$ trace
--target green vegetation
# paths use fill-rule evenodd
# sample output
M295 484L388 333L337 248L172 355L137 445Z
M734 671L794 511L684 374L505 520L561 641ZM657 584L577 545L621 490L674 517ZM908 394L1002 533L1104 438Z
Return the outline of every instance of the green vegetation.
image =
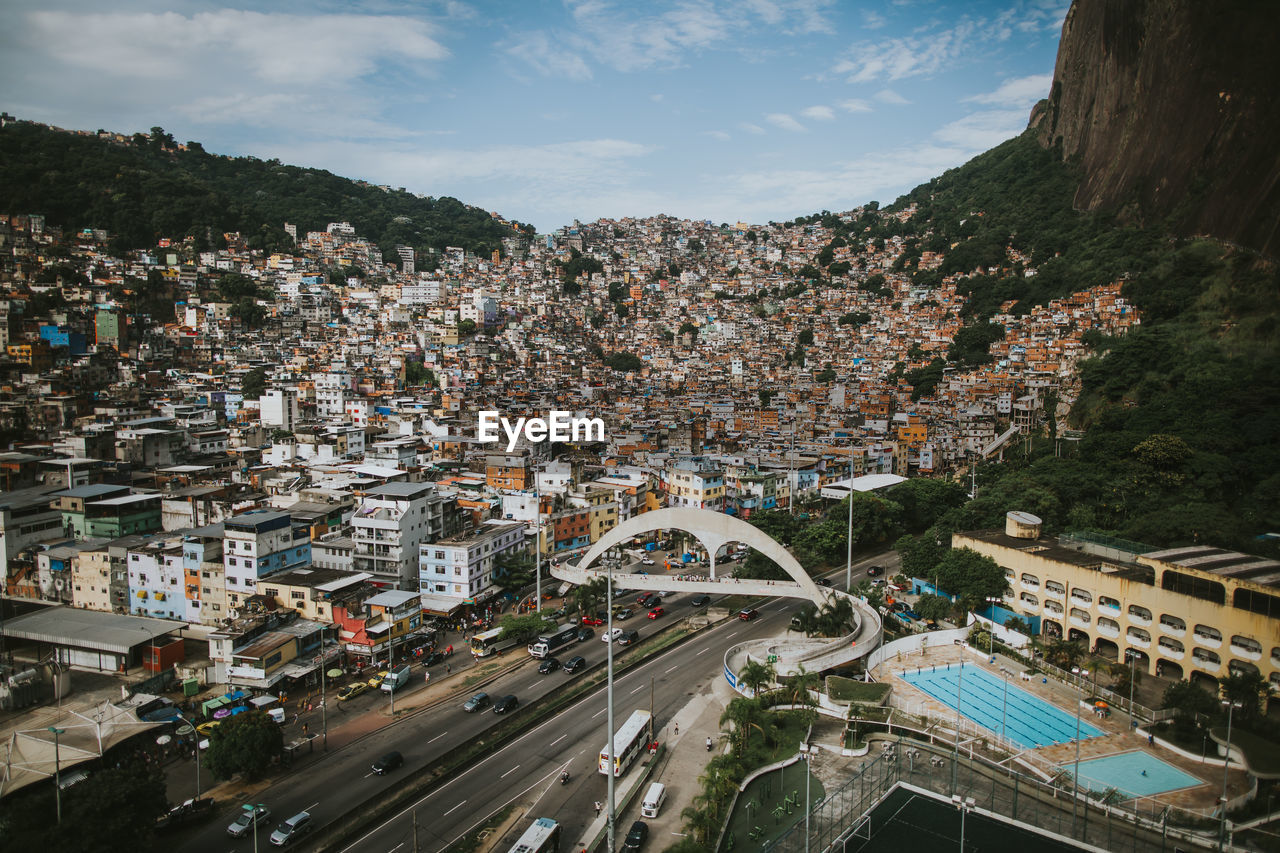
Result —
M529 643L542 634L555 629L556 625L555 621L544 616L538 612L530 612L522 615L505 614L499 618L498 626L502 632L499 639L516 638L518 642Z
M883 704L891 690L891 686L885 683L873 682L866 682L839 676L827 676L826 681L826 689L828 697L833 701L876 705Z
M605 365L614 370L621 372L633 372L638 371L644 367L644 361L638 356L632 353L619 351L610 354L604 358Z
M283 751L283 735L280 727L262 710L250 710L226 719L212 731L209 737L210 744L205 753L204 764L217 779L227 779L242 772L250 779L257 779Z
M73 850L88 853L130 853L145 845L156 819L168 809L163 771L159 767L131 759L118 767L93 768L87 778L66 788L61 794L62 821L55 822L56 803L52 784L34 785L7 796L0 803L0 836L8 850ZM63 780L68 772L64 764Z
M42 214L68 231L88 227L105 228L113 234L113 252L155 246L158 237L193 237L196 250L218 246L223 232L241 232L254 248L271 251L293 245L282 224L295 223L299 234L324 229L329 222L346 221L393 258L395 245L411 246L422 255L428 249L458 246L481 254L501 248L501 239L514 233L482 210L449 198L420 198L402 189L390 190L336 176L326 171L285 165L276 160L210 155L196 142L181 150L161 128L154 128L150 138L137 133L128 144L54 130L18 121L0 129L0 209Z
M266 372L264 368L258 367L247 372L242 380L242 395L244 400L255 400L260 398L266 389Z

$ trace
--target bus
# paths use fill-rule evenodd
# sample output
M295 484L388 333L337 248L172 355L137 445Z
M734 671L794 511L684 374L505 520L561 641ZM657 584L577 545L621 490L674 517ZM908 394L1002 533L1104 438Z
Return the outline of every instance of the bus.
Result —
M545 658L552 652L577 641L578 626L568 624L558 628L554 633L539 636L536 641L528 646L529 655L536 658Z
M613 743L615 777L622 775L651 740L651 713L645 710L636 710L617 732L614 736ZM600 774L608 775L608 744L600 753L598 767Z
M513 637L499 639L503 629L495 628L472 636L471 641L471 653L478 658L485 657L502 652L517 645L517 639Z
M536 819L530 827L523 833L514 846L510 849L510 853L558 853L561 830L560 825L552 819L543 817Z

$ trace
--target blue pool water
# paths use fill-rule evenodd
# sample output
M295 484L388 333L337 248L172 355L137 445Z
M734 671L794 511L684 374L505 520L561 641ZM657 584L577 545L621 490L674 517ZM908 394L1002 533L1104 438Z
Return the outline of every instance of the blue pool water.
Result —
M1079 773L1081 785L1100 792L1113 787L1130 797L1146 796L1202 784L1202 780L1186 773L1142 750L1135 750L1080 762ZM1070 772L1074 768L1069 765L1062 768Z
M959 697L960 712L963 716L1024 748L1031 748L1073 741L1076 735L1077 717L1011 684L1007 684L1007 702L1005 697L1006 680L995 676L976 666L964 666L962 679L959 664L902 673L904 680L954 710ZM1103 732L1081 719L1079 731L1081 739L1096 737Z

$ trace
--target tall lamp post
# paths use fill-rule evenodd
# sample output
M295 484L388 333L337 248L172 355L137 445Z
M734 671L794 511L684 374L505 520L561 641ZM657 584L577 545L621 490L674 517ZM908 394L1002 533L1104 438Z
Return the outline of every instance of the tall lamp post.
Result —
M327 656L325 647L327 630L329 626L321 626L320 662L321 684L321 693L320 702L322 713L322 749L327 752Z
M250 822L253 834L253 847L254 853L258 853L257 828L260 810L264 808L261 804L244 804L241 808L248 812L250 817Z
M965 818L968 812L976 806L976 800L972 797L963 798L958 794L953 794L951 799L956 808L960 811L961 816L960 839L960 851L963 853L965 841Z
M1083 678L1078 678L1077 684L1082 695L1077 698L1076 707L1075 752L1073 775L1073 831L1077 820L1080 788L1078 771L1080 756L1081 707L1083 703ZM1089 676L1089 670L1074 666L1071 671L1078 676ZM1087 806L1085 812L1085 818L1087 822Z
M536 601L535 612L540 613L542 597L541 590L541 550L542 528L540 498L540 489L537 482L537 470L534 473L535 479L535 569Z
M1134 701L1135 669L1137 656L1132 649L1125 649L1125 657L1130 665L1130 677L1129 704L1128 711L1130 719L1130 728L1137 728L1137 723L1134 717Z
M1224 766L1220 818L1219 841L1218 849L1224 852L1226 840L1227 783L1230 760L1232 717L1234 708L1242 705L1231 700L1225 700L1221 703L1228 708L1228 724L1226 742L1224 750Z
M613 690L614 686L613 653L614 640L612 635L613 625L613 597L612 574L616 559L611 550L605 560L607 583L606 589L607 593L606 609L607 617L606 629L607 647L607 711L606 716L607 736L607 840L609 853L615 852L615 785L616 765L615 761L614 698Z
M854 461L852 431L851 429L849 452L848 528L847 533L847 558L845 591L852 592L852 531L853 525L852 500L854 472Z
M994 637L995 621L994 616L990 618L990 625L988 626L989 640L989 656L993 656L994 652ZM1003 602L1003 598L996 596L987 596L985 599L994 615L994 606Z
M63 775L61 775L61 768L62 764L58 746L58 735L67 734L67 729L61 729L57 726L48 726L54 738L54 801L58 810L58 823L63 822ZM1225 780L1222 785L1226 786Z
M200 769L201 754L200 753L200 733L195 730L195 724L189 719L181 714L177 714L177 718L182 720L186 724L190 726L193 730L195 745L196 783L196 798L199 798L201 794Z

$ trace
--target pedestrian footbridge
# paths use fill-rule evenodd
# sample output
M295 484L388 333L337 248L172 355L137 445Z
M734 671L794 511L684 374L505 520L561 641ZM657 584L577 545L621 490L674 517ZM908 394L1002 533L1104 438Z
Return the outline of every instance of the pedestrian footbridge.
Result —
M853 632L838 639L812 639L789 633L769 640L756 640L733 647L726 655L726 677L736 686L735 669L729 670L730 657L739 658L746 655L768 661L782 677L802 671L815 672L848 665L872 652L882 642L881 616L861 598L817 585L790 552L763 531L735 517L703 509L665 508L644 513L627 520L602 537L575 563L551 567L553 577L578 585L606 576L606 570L592 567L606 551L629 541L632 537L657 530L682 530L695 536L710 556L709 574L655 574L612 571L613 584L623 588L731 595L736 594L799 598L824 607L832 597L846 598L853 606ZM763 580L718 576L715 555L726 545L735 542L747 545L777 563L792 580Z

